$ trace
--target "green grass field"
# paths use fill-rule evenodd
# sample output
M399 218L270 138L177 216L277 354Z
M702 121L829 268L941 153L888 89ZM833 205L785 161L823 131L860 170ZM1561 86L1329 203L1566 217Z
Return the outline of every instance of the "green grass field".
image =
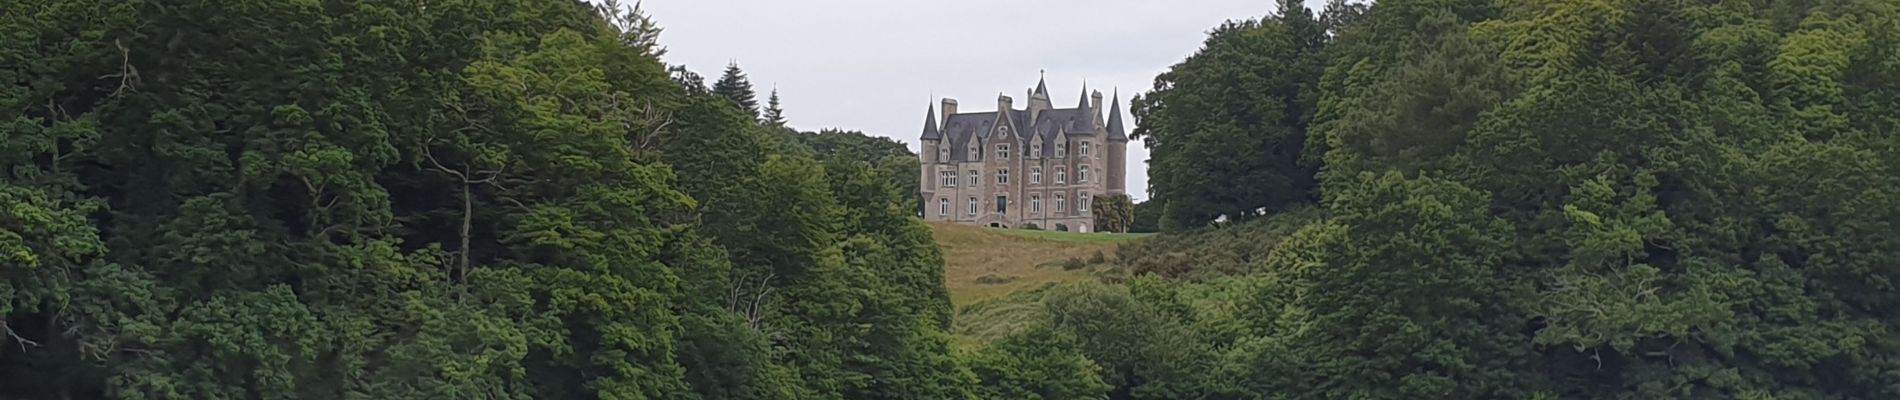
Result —
M1000 297L1019 291L1036 288L1052 283L1074 282L1094 279L1095 268L1066 270L1059 264L1072 258L1087 260L1099 252L1112 258L1118 244L1150 236L1146 234L1084 233L1002 229L949 224L930 223L930 227L945 256L945 283L954 305L960 308L983 300Z

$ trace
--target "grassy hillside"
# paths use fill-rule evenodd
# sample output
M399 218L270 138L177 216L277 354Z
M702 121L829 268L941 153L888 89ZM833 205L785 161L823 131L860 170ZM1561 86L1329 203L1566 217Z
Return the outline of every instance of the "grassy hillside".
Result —
M1099 253L1113 259L1117 244L1148 236L1143 234L1080 233L1001 229L933 223L930 228L944 252L946 262L945 273L946 283L954 304L959 307L1019 291L1041 287L1052 283L1073 282L1091 279L1096 268L1064 269L1063 263L1072 258L1088 261Z

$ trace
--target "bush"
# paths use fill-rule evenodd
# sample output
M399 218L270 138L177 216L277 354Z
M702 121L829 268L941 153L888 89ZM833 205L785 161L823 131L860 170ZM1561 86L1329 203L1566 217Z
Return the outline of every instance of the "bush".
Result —
M1072 257L1062 265L1065 271L1079 270L1087 267L1087 264L1081 259Z
M1104 252L1098 250L1088 261L1089 264L1102 264L1106 262L1106 258Z
M985 275L980 277L975 280L978 284L990 285L1005 284L1011 282L1016 279L1013 277L1003 277L991 274L993 275Z

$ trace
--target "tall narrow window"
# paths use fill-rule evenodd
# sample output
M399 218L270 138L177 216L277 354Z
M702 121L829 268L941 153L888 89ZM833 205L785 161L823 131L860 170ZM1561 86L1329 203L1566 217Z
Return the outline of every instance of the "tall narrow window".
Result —
M968 161L978 161L980 154L978 147L973 146L969 148L968 155Z
M1078 182L1085 183L1089 181L1089 167L1085 165L1078 167L1077 180Z
M1031 150L1029 158L1035 158L1039 157L1042 150L1042 146L1039 142L1035 144L1032 144Z
M938 159L935 161L942 162L950 162L950 154L948 148L940 148L938 154Z
M997 184L1009 184L1009 169L999 169L997 176Z
M1040 167L1031 167L1030 184L1042 184L1042 173Z
M1085 213L1092 211L1091 202L1092 198L1088 192L1084 191L1078 193L1077 201L1078 205L1076 211Z
M1055 158L1062 158L1066 157L1067 152L1067 148L1066 143L1060 143L1060 142L1056 144L1055 153Z
M1007 197L1003 195L997 195L996 198L996 212L1000 214L1007 214L1007 206L1008 204Z
M1090 142L1086 141L1082 141L1080 144L1080 155L1085 158L1091 155L1091 149Z
M968 202L968 215L978 215L979 203L977 197L969 197Z
M998 159L1009 159L1010 146L1006 144L997 145L996 155Z
M1053 198L1055 210L1054 211L1058 213L1065 211L1066 207L1066 199L1064 193L1056 193Z
M974 187L980 184L980 174L978 170L968 170L968 177L969 185Z
M1057 167L1055 173L1054 184L1067 184L1067 177L1066 170L1061 167Z
M939 216L947 216L950 211L950 203L947 198L939 198Z
M1031 194L1030 197L1029 213L1041 213L1041 196L1038 194Z

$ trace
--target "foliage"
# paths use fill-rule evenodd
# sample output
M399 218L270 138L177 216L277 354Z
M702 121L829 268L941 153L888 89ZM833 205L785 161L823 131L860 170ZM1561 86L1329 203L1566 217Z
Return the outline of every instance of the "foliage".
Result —
M515 0L451 3L221 1L198 3L24 0L0 17L0 183L0 397L86 399L607 398L612 399L971 398L978 381L949 347L949 308L938 249L914 214L904 183L865 165L816 159L785 133L764 128L688 70L661 65L657 24L636 6Z
M1096 195L1090 204L1091 208L1091 214L1094 215L1095 225L1101 232L1112 232L1127 233L1135 217L1135 205L1127 194L1115 194L1113 195Z
M727 66L719 80L711 88L712 93L727 100L740 111L756 119L760 119L760 109L754 88L744 72L735 61Z
M1223 218L1241 222L1312 201L1315 169L1298 162L1308 136L1306 127L1315 107L1312 88L1318 84L1323 65L1318 56L1324 48L1325 32L1298 1L1282 2L1282 13L1263 20L1228 22L1213 31L1200 51L1156 78L1154 90L1142 96L1134 105L1140 125L1132 137L1145 140L1152 153L1149 172L1152 196L1164 202L1159 220L1167 230L1194 229Z

